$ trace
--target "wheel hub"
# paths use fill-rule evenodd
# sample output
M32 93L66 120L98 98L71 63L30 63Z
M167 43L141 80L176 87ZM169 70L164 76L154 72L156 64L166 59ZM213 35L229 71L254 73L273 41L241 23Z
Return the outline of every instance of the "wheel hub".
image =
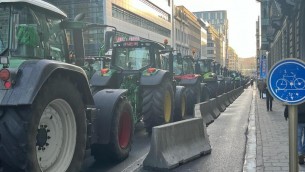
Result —
M40 149L44 150L46 145L47 147L49 144L47 142L48 139L50 138L47 133L50 132L47 128L47 125L40 125L40 127L41 128L37 129L36 142L36 146L38 146L38 150L42 150Z

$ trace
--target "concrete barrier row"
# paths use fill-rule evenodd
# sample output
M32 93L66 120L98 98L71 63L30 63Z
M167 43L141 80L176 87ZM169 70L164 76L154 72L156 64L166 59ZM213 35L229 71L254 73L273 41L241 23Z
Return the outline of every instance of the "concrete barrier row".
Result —
M211 108L208 108L209 104L209 101L206 101L199 104L196 104L195 107L195 117L200 118L198 117L202 117L203 119L203 121L206 125L207 126L215 121L214 120L214 119L212 115L211 114ZM203 112L204 114L201 113Z
M143 168L149 170L166 171L174 168L178 166L201 156L207 154L211 153L211 147L208 135L206 130L206 126L210 124L226 109L228 101L234 101L242 92L244 88L240 87L227 93L217 97L201 103L195 105L195 109L194 110L195 114L194 118L184 120L172 123L153 127L151 139L151 145L150 150L143 162Z
M244 90L243 87L238 87L240 88L235 89L216 97L209 100L195 105L195 116L198 117L201 115L202 118L206 125L207 126L212 123L214 122L214 120L218 118L222 111L223 112L224 112L226 108L236 100Z

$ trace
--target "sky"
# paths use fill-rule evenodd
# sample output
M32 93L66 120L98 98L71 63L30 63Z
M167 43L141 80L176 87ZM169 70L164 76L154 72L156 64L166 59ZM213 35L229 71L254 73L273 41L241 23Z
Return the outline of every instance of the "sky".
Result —
M228 37L229 41L229 45L235 50L239 57L256 57L256 22L260 14L260 4L255 0L174 0L174 5L182 5L192 12L205 11L227 10L228 21L229 29L228 27L229 33Z

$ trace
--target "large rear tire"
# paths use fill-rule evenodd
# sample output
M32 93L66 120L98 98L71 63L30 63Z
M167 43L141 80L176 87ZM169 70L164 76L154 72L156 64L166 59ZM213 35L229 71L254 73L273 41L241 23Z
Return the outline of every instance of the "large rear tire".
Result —
M121 99L118 103L117 102L118 106L115 110L114 117L113 115L112 122L112 127L110 135L110 141L108 145L96 144L92 145L91 150L92 154L97 161L100 161L111 158L109 159L116 161L121 161L127 158L131 149L133 135L134 133L134 125L132 113L132 108L129 102L126 98L121 98Z
M194 116L194 110L195 104L199 103L200 102L201 94L201 87L199 82L197 82L193 85L189 85L185 86L186 88L186 115L190 116Z
M209 90L206 85L201 85L201 98L200 102L204 102L209 100L210 99L209 95L209 93L210 95Z
M43 172L53 172L64 171L71 172L80 171L85 153L87 128L86 130L86 118L84 104L80 94L74 85L65 78L57 77L49 79L43 86L37 95L32 105L28 106L7 107L3 107L3 114L0 120L0 131L1 135L0 146L0 159L4 161L5 165L11 167L10 171Z
M147 132L150 133L152 132L152 127L160 125L167 123L172 122L173 118L174 102L174 94L172 82L171 83L170 79L164 79L160 85L153 87L154 86L149 87L145 87L143 88L142 97L142 112L144 124Z
M208 81L210 82L205 82L207 83L207 87L209 91L210 95L209 93L209 98L216 98L217 97L218 83L217 81Z

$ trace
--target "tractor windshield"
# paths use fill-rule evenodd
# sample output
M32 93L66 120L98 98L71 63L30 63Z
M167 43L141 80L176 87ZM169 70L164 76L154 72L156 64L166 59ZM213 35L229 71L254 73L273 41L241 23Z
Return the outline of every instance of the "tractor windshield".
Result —
M9 25L10 9L3 5L0 5L0 37L0 52L2 55L4 51L8 48L9 30Z
M183 66L184 74L194 74L194 68L192 60L189 58L185 58L183 61Z
M64 61L68 53L67 51L66 38L64 30L60 28L61 17L57 17L51 13L47 13L42 9L37 8L32 6L28 6L21 3L17 3L13 5L1 3L0 8L0 23L1 21L0 30L0 47L1 55L5 55L10 57L10 66L15 67L19 65L23 60L32 59L50 59L55 60Z
M210 72L211 72L211 63L212 62L208 61L202 60L204 61L200 61L200 66L201 72L205 73Z
M173 61L173 68L175 75L181 75L183 72L183 66L181 65L184 65L180 63L179 65L177 58L177 57L175 54Z
M115 57L115 62L114 64L119 67L126 70L138 70L144 67L149 65L150 61L150 58L149 47L132 47L134 48L129 47L127 48L116 48Z

